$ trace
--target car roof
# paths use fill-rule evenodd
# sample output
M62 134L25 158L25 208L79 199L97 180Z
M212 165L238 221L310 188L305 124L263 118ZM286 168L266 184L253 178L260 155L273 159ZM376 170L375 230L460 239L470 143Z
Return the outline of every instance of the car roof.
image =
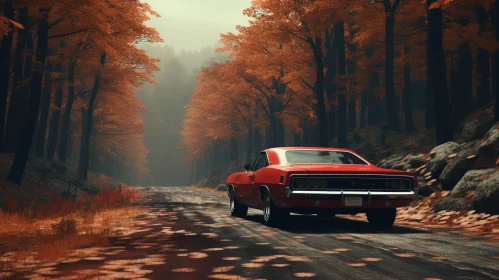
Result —
M341 148L323 147L274 147L276 148L272 148L266 149L266 151L270 150L279 151L301 150L321 150L338 151L353 152L350 150Z

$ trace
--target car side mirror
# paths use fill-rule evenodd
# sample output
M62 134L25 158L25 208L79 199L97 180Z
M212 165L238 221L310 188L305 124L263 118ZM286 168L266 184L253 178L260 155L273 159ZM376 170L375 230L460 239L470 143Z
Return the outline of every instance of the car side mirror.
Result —
M244 167L244 168L246 171L250 171L251 167L251 165L250 164L246 164Z

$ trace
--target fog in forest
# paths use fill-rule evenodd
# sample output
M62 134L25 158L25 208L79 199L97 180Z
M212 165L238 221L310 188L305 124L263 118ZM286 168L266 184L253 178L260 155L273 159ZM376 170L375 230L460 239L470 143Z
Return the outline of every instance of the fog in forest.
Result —
M163 0L147 0L153 9L159 13L161 17L151 19L148 25L157 29L165 42L160 44L145 44L141 46L152 57L161 59L159 65L162 71L155 73L157 85L147 85L137 91L138 96L145 106L147 111L143 116L146 126L145 144L150 151L148 159L150 172L140 183L146 185L180 185L191 184L195 182L195 170L185 161L187 154L183 151L180 133L186 111L184 107L189 103L196 85L195 77L199 74L202 66L207 66L213 61L225 61L226 54L216 53L220 33L235 32L235 25L246 25L248 18L241 13L246 8L250 6L250 0L189 0L185 1Z

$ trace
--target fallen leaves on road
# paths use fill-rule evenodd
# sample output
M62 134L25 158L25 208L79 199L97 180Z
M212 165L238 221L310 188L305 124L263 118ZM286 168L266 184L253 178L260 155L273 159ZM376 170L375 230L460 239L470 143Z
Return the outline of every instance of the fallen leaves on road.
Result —
M244 278L238 275L222 274L212 274L214 275L210 275L207 277L213 279L228 280L245 280L248 278Z
M224 259L222 260L231 261L236 261L242 259L239 257L225 257L221 259Z
M348 266L355 267L363 267L368 265L365 263L347 263Z
M328 251L322 251L323 254L337 254L340 252L338 251L333 251L335 250L331 251L330 250Z
M273 267L279 267L277 268L287 267L290 265L288 264L272 264Z
M214 272L227 272L232 270L236 267L234 266L225 266L221 267L217 267L212 270Z
M363 261L370 262L377 262L383 260L382 258L369 257L367 258L362 258Z
M341 240L352 240L355 239L351 236L337 236L336 239Z
M403 258L412 258L416 256L415 254L409 253L401 253L397 254L393 254L396 256Z
M189 254L191 259L199 259L208 257L208 254L201 252L194 252Z
M172 269L173 272L184 273L188 273L197 271L193 268L175 268L177 269Z
M306 278L315 277L316 275L315 273L299 272L300 273L296 273L292 274L296 277L301 278Z
M334 249L334 251L341 252L351 251L349 250L351 249L345 248L336 248L338 249Z
M263 267L263 264L261 263L245 263L241 265L242 267L249 268L258 268Z

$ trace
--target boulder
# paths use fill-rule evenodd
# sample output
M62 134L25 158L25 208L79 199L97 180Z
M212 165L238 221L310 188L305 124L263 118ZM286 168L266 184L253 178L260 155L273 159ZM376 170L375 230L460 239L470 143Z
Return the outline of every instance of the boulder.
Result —
M468 158L471 156L476 154L476 149L480 141L477 140L472 142L468 143L462 146L462 150L458 152L456 156L445 166L438 180L442 183L443 188L447 190L452 190L457 183L459 182L466 172L472 168L476 158Z
M472 199L472 207L476 212L489 213L494 215L499 213L499 172L495 172L487 178L480 182L477 187Z
M479 184L483 181L484 177L488 176L495 172L495 169L483 169L481 170L468 170L465 174L452 190L450 194L453 197L464 197L468 191L476 190Z
M396 167L394 166L399 165L402 163L403 157L398 155L392 155L384 161L382 162L381 162L379 166L382 168L386 168L390 169ZM403 168L403 165L402 166Z
M434 186L426 183L424 183L419 186L419 190L418 195L424 197L430 196L431 194L440 189L438 186Z
M442 210L448 211L452 211L469 210L470 206L468 202L464 198L460 198L444 197L437 202L434 207L434 211L437 212L444 211Z
M495 159L499 156L499 122L498 122L488 131L482 140L480 145L478 147L478 155L481 157L485 157L489 158L491 157Z
M480 111L480 113L466 121L460 135L460 139L463 141L470 141L480 139L487 133L491 126L493 126L495 122L490 113L486 111Z
M427 163L427 162L423 157L419 156L412 156L409 161L410 165L414 168L418 168L423 165Z
M431 157L429 161L429 168L431 172L433 178L439 178L442 172L447 164L448 156L461 150L461 146L454 142L448 142L438 146L433 149L431 153Z

